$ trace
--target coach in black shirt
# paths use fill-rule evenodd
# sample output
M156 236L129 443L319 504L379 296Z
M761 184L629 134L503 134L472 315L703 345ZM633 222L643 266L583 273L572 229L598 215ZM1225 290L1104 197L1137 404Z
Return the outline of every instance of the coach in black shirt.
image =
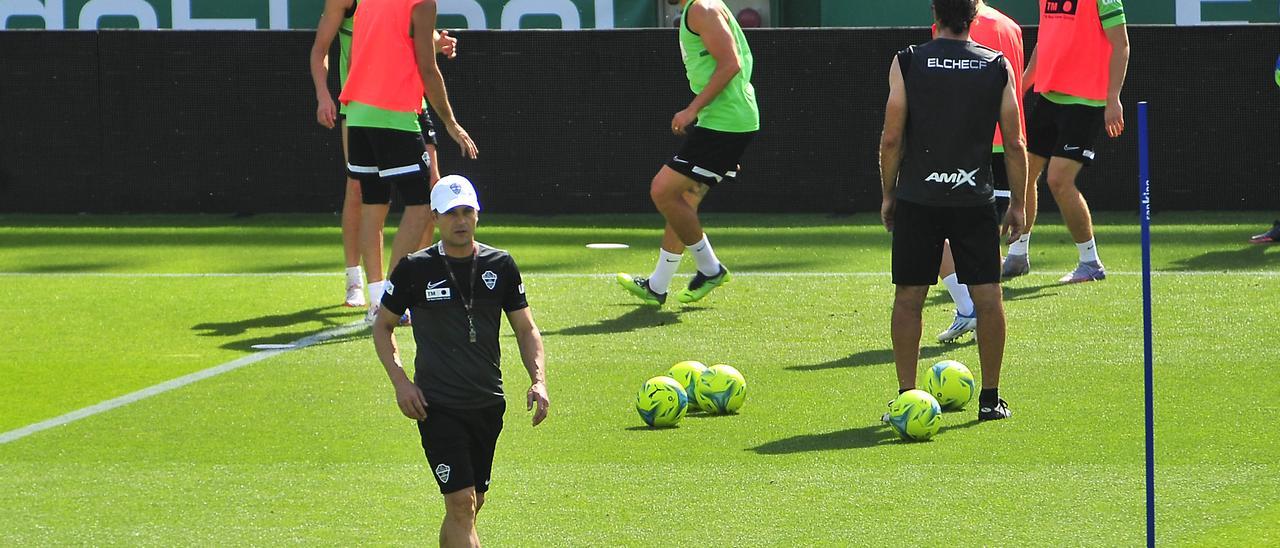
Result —
M474 521L489 485L496 441L502 428L505 402L500 365L499 329L503 310L516 335L521 357L532 383L527 393L527 408L536 408L532 421L534 427L545 419L549 403L545 383L545 362L542 341L526 300L524 286L517 266L509 253L476 242L474 236L480 208L474 187L466 178L454 175L440 179L431 192L432 215L442 237L438 243L404 258L391 273L373 331L376 352L394 386L399 408L407 417L417 420L423 448L445 501L446 512L440 535L441 546L479 545ZM410 382L403 370L393 334L403 312L412 309L414 339L417 347L414 381Z
M893 235L892 275L896 290L891 330L900 392L915 388L922 326L921 315L928 287L936 283L945 240L950 240L959 282L969 285L979 322L977 331L983 388L979 396L979 421L1009 417L1008 405L999 398L998 385L1005 344L1005 320L1000 287L999 237L1007 231L1011 242L1020 236L1025 219L1024 200L1027 166L1015 81L1011 66L1000 53L969 40L969 28L977 13L976 0L933 0L938 39L898 52L890 69L890 90L881 145L882 222ZM1005 145L1005 161L1012 196L1002 227L994 206L989 144L998 121Z

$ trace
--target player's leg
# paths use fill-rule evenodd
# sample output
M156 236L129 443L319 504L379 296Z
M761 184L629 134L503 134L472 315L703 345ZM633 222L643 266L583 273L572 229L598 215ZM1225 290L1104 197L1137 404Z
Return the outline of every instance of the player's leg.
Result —
M975 329L977 325L977 318L974 312L974 306L968 286L959 282L955 272L954 260L950 248L949 242L944 242L943 252L939 276L955 304L955 314L952 324L945 330L937 335L937 341L942 342L952 342Z
M473 447L470 421L467 412L432 406L425 420L417 422L423 449L430 469L444 499L445 512L440 531L440 546L479 546L475 527L477 483L472 465L472 453Z
M392 242L392 252L388 270L392 271L407 255L419 249L430 218L430 167L425 145L419 133L381 128L378 132L378 156L381 178L398 192L404 207L398 228ZM401 318L401 324L409 324L410 317L408 311Z
M372 321L376 316L384 285L383 262L383 227L390 203L390 187L380 178L374 139L374 129L362 127L349 127L349 155L348 170L359 179L361 190L361 199L359 233L359 244L361 256L366 269L369 311L365 320Z
M437 148L436 133L433 120L427 108L419 117L421 132L426 148L430 177L427 195L441 177ZM418 249L422 249L434 243L434 223L428 214L427 223Z
M427 152L430 163L430 177L428 189L428 196L441 177L438 165L438 156L436 144L427 144ZM428 214L427 223L422 236L418 249L426 248L435 242L434 233L435 230L434 223L429 215L430 209L428 206Z
M948 208L927 207L898 199L894 214L894 231L892 235L892 281L896 287L891 323L891 335L899 392L915 388L922 328L922 310L930 286L936 283L941 264L945 236L939 229L942 218L949 215Z
M977 336L982 379L982 389L979 396L979 420L989 420L1007 418L1009 414L1007 403L999 397L998 390L1006 340L1006 319L1003 305L1000 285L997 283L970 285L978 316L981 320L977 329Z
M476 495L474 487L469 487L462 490L444 495L445 507L445 513L440 532L440 547L479 547L480 545L476 528Z
M360 214L361 198L359 181L348 170L341 215L341 227L345 261L346 293L343 306L354 307L364 307L367 303L364 293L364 277L360 266L361 262L359 241L360 227ZM344 162L348 161L348 133L345 118L341 120L341 138L344 158Z
M1103 129L1105 120L1103 107L1080 105L1058 105L1058 138L1046 171L1046 181L1077 247L1079 258L1077 268L1060 279L1059 283L1077 283L1105 279L1105 271L1098 256L1088 204L1076 185L1079 173L1095 159L1094 142Z
M998 389L1006 336L1006 325L1000 285L999 239L1000 221L994 205L970 208L958 208L947 229L955 262L957 277L968 285L973 299L978 320L977 337L982 375L982 391L979 396L979 420L990 420L1008 417L1007 407L999 398Z

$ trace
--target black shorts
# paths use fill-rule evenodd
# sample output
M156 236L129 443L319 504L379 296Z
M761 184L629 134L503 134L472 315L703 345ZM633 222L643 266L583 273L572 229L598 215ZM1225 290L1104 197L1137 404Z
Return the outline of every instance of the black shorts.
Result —
M955 262L957 278L961 283L975 285L998 283L1000 278L999 222L994 205L963 207L939 207L922 205L898 199L895 207L892 252L892 276L894 285L925 286L937 284L944 240L949 240Z
M434 124L429 109L425 109L419 116L419 121L421 128L421 132L425 145L434 146L438 145L437 136Z
M993 184L996 198L995 205L997 213L997 218L1002 220L1007 211L1010 200L1010 196L1009 183L1004 153L1000 152L993 152L991 161L991 165L993 177Z
M489 489L497 440L502 429L505 406L504 402L487 408L461 410L428 405L426 419L417 423L426 457L442 494L447 494L471 487L481 494Z
M713 186L722 181L736 179L740 167L739 163L746 149L756 132L737 133L717 131L696 126L688 127L686 140L679 151L666 165L675 171L703 184Z
M1094 145L1105 124L1105 108L1083 105L1062 105L1049 100L1039 95L1029 118L1027 133L1028 143L1028 152L1045 158L1060 157L1076 161L1087 166L1095 159Z
M382 128L348 126L348 173L350 177L361 181L362 203L372 205L389 204L391 200L391 186L395 186L405 206L426 205L429 201L430 160L422 135L412 132Z

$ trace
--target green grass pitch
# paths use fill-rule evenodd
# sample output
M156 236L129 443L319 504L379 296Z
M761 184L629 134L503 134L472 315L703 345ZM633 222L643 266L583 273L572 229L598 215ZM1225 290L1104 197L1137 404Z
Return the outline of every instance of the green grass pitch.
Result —
M657 215L529 217L484 214L479 240L512 251L525 275L530 301L547 346L552 409L546 424L532 429L522 401L527 381L508 327L502 340L509 404L488 504L480 514L480 539L491 546L1140 545L1144 538L1141 276L1136 218L1131 214L1099 214L1098 242L1111 276L1103 282L1061 288L1052 282L1074 265L1075 252L1058 218L1045 214L1032 242L1032 275L1005 285L1010 331L1002 389L1013 419L977 425L975 407L945 415L941 432L929 443L900 443L877 421L895 387L889 340L889 239L873 216L709 215L706 222L719 256L736 272L733 282L696 305L643 309L614 285L611 272L648 273L659 237ZM271 357L224 374L0 445L0 545L433 545L443 509L411 422L401 416L366 331ZM332 216L49 217L8 215L0 224L0 434L255 353L255 344L285 343L360 319L362 312L338 307L342 287L338 229ZM1261 214L1163 214L1154 219L1158 540L1176 546L1276 545L1280 540L1280 451L1276 331L1280 323L1280 248L1245 243L1271 220ZM689 415L675 430L644 429L632 402L642 381L685 359L735 365L749 381L746 405L737 416ZM922 369L942 358L959 359L979 374L975 344L935 345L930 336L948 326L952 309L939 286L928 300ZM588 242L623 242L630 250L588 250ZM407 329L399 337L408 363L413 349Z

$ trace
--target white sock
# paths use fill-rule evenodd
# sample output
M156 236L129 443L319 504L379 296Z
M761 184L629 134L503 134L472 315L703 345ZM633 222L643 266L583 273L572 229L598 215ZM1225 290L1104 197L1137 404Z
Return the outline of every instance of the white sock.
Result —
M974 309L972 300L967 285L958 282L957 274L953 273L943 278L942 282L947 289L955 303L957 313L964 316L973 316Z
M1019 239L1010 245L1008 253L1010 255L1027 255L1029 248L1029 242L1031 235L1029 232L1021 235Z
M363 286L363 272L361 267L358 265L356 266L346 268L345 272L348 286Z
M688 248L692 253L696 261L699 272L706 276L714 276L719 273L721 264L714 252L709 240L708 236L704 234L703 238L698 242Z
M648 279L649 288L653 291L659 294L666 294L671 281L679 266L683 256L684 255L671 253L664 249L660 249L660 253L654 270Z
M1101 264L1098 255L1094 238L1085 242L1076 244L1078 249L1080 262L1092 262Z
M369 298L369 303L370 307L376 306L380 304L380 300L384 291L385 281L380 281L374 282L369 282L367 286Z

